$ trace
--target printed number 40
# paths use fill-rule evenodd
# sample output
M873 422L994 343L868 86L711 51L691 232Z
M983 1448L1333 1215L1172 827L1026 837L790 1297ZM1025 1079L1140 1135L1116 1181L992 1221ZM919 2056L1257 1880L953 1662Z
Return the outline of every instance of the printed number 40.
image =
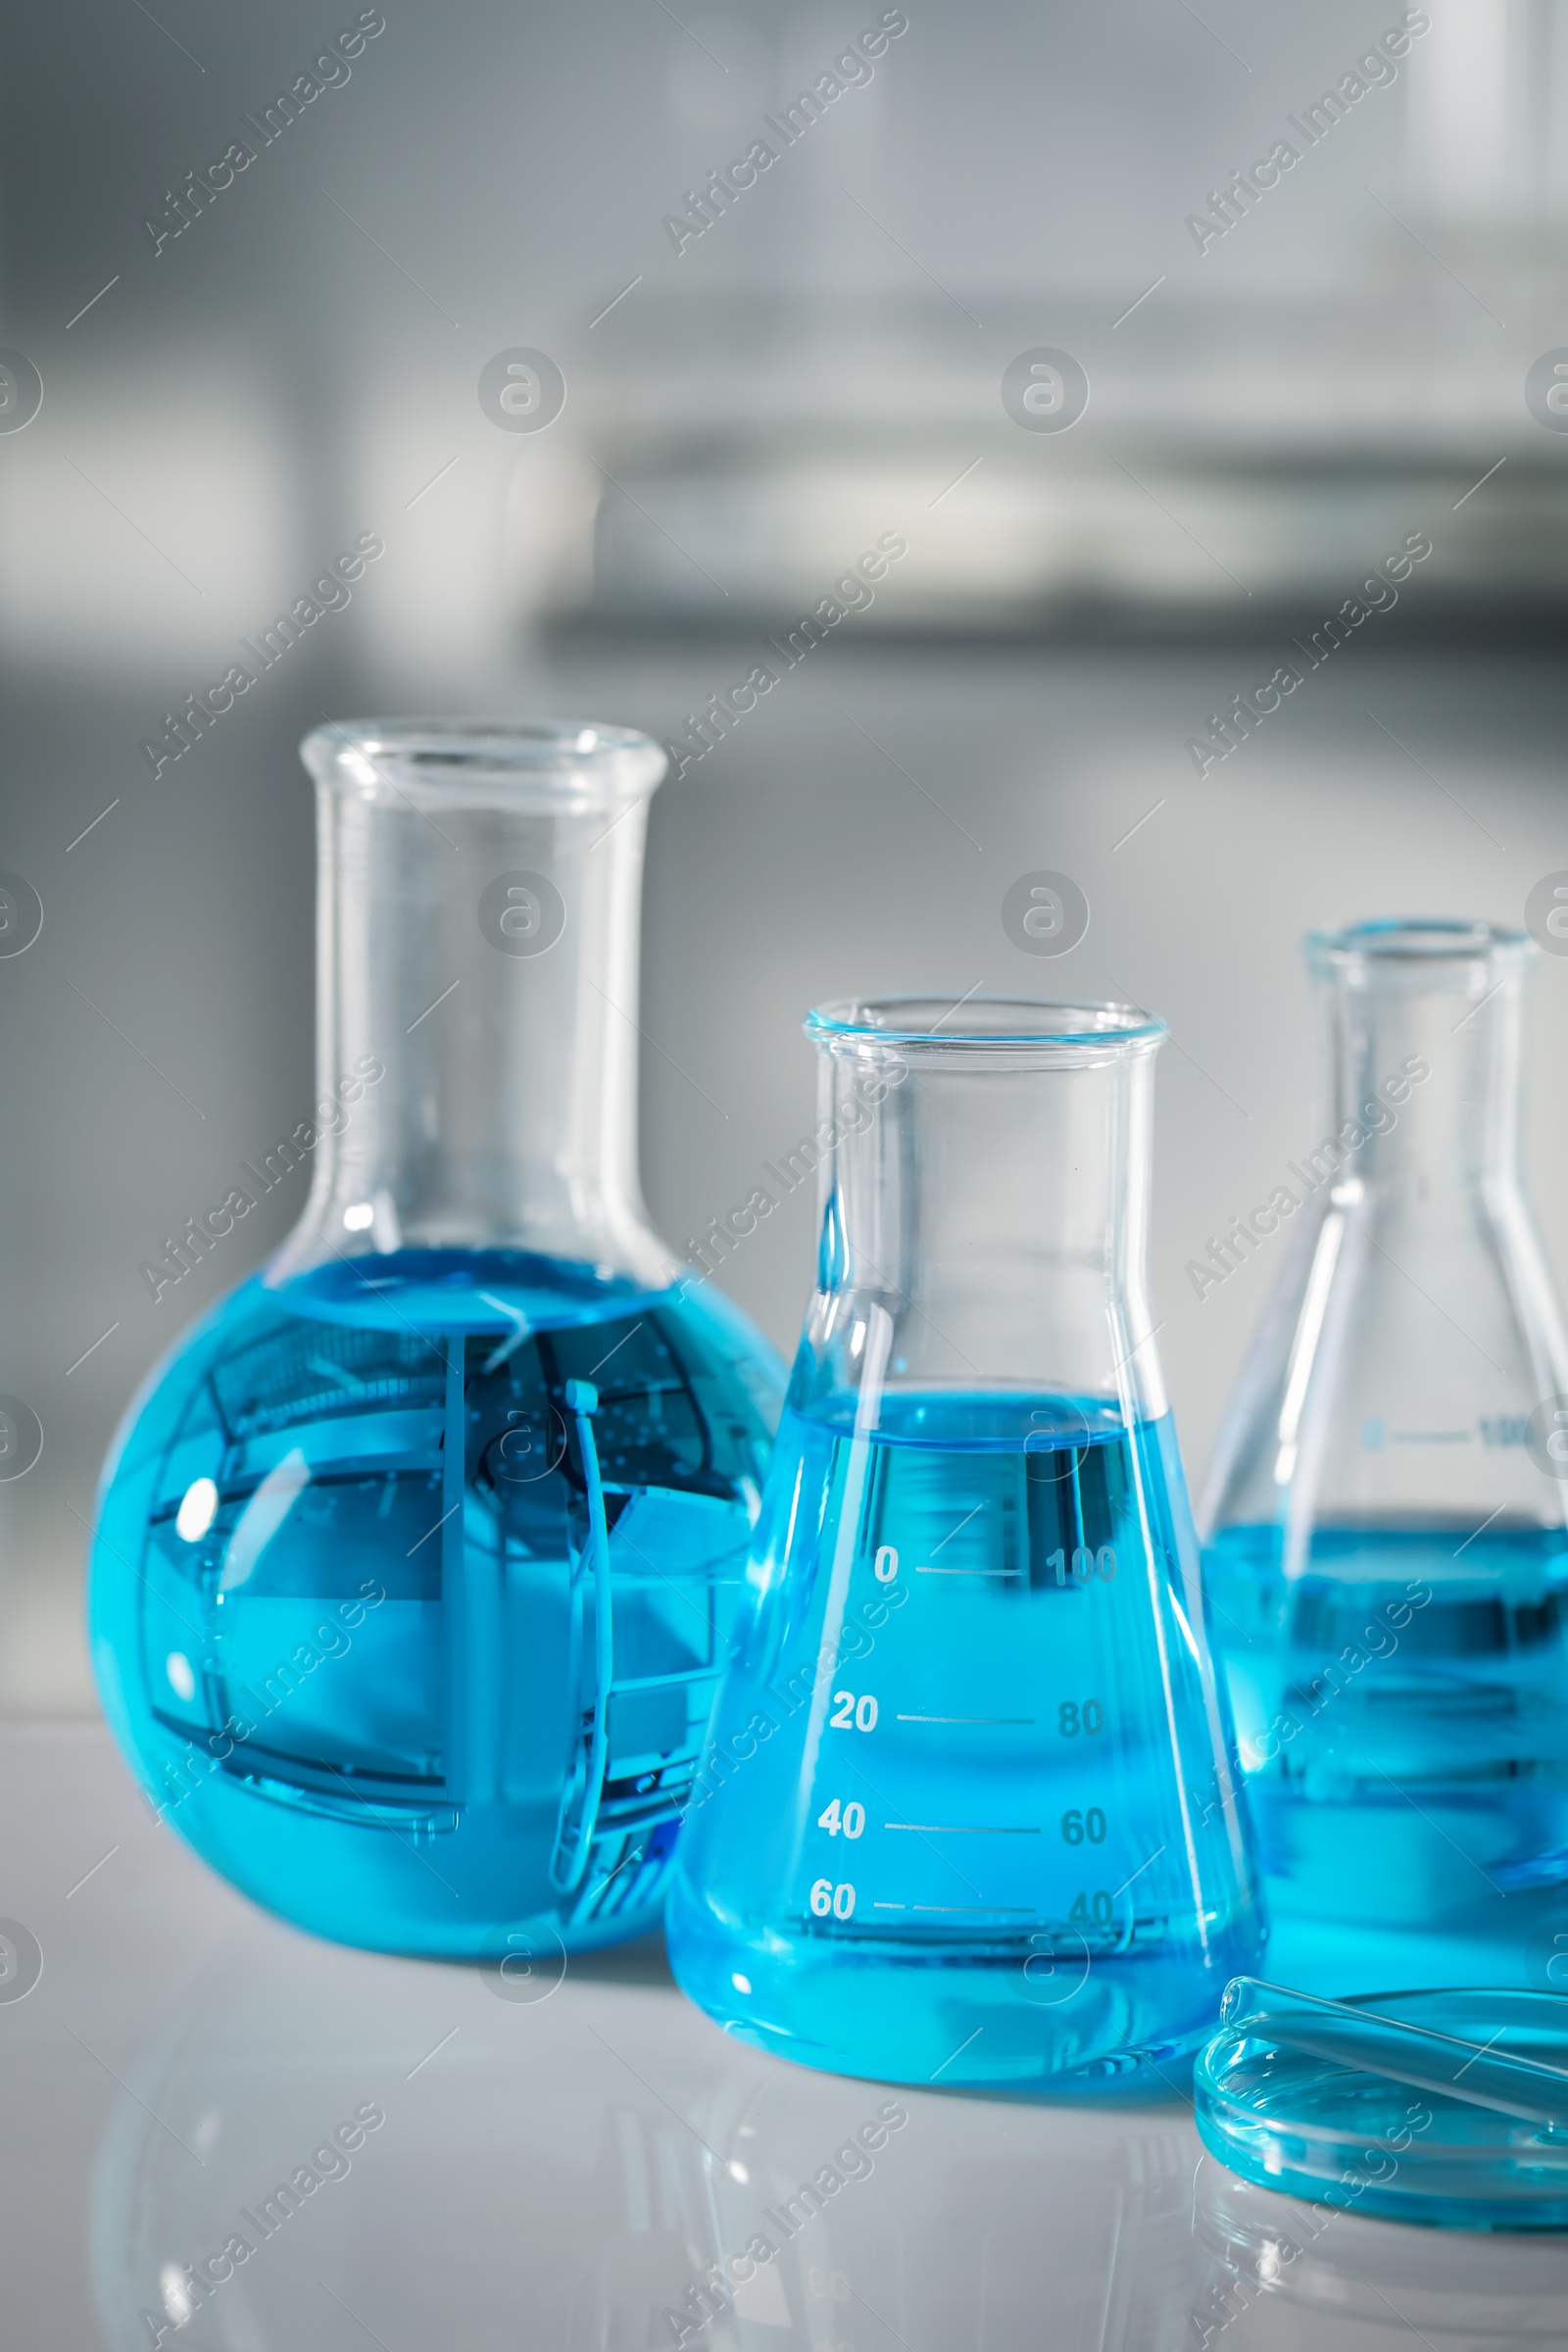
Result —
M875 1727L878 1710L876 1698L868 1693L858 1698L848 1690L834 1693L834 1710L829 1719L832 1728L855 1728L867 1733Z
M841 1800L835 1797L818 1817L817 1826L823 1828L831 1835L836 1836L842 1831L846 1838L852 1840L860 1838L864 1827L864 1808L857 1799L841 1805Z

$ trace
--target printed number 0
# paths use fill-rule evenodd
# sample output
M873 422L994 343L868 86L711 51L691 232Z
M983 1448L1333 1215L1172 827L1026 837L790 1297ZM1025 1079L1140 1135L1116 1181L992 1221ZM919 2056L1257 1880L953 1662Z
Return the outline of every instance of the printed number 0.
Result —
M897 1549L890 1545L882 1545L875 1554L874 1571L877 1580L886 1584L895 1580L898 1574L899 1560Z
M873 1695L865 1694L857 1699L852 1692L842 1691L834 1694L834 1710L829 1719L832 1728L856 1728L868 1734L876 1725L879 1704Z
M841 1920L848 1920L854 1913L857 1891L852 1884L842 1883L836 1886L825 1877L812 1884L809 1896L810 1910L817 1916L831 1915Z

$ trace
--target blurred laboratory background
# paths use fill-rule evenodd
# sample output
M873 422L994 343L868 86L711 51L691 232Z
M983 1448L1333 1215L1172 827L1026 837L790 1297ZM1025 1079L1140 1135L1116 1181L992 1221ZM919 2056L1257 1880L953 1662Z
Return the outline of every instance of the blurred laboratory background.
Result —
M1568 1280L1568 956L1540 913L1568 865L1561 638L1568 603L1568 4L1555 0L1285 7L1280 0L913 1L901 8L637 0L249 11L74 1L11 22L0 145L0 1392L37 1417L42 1454L0 1486L0 1711L89 1713L79 1604L95 1476L123 1403L175 1335L277 1244L304 1202L308 1163L157 1300L138 1269L309 1114L313 1086L314 817L295 745L324 715L431 710L598 717L645 727L674 748L651 816L643 954L641 1151L654 1221L680 1250L741 1202L815 1118L804 1010L857 989L1129 997L1163 1013L1152 1262L1162 1346L1194 1486L1272 1273L1267 1250L1202 1298L1185 1268L1325 1130L1299 934L1376 914L1474 915L1539 932L1530 1168L1554 1268ZM811 1277L814 1205L805 1186L729 1253L724 1283L788 1351ZM1088 901L1088 931L1054 956L1003 914L1015 882L1065 873ZM234 662L257 674L226 709L217 688Z

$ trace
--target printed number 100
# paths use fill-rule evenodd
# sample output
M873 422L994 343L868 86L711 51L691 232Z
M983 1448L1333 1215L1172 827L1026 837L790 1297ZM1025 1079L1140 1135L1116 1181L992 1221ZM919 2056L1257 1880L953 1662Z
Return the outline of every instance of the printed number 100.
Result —
M1058 1548L1048 1555L1047 1564L1054 1572L1057 1587L1065 1587L1070 1579L1081 1587L1088 1587L1096 1576L1107 1583L1113 1580L1116 1570L1114 1547L1107 1544L1093 1551L1083 1546L1076 1547L1071 1553L1070 1562L1064 1549Z

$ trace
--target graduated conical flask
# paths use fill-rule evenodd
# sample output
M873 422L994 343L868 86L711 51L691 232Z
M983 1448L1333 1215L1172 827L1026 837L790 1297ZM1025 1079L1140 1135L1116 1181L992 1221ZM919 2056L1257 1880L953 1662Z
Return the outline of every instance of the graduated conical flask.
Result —
M318 1098L309 1116L146 1275L172 1319L179 1270L233 1228L292 1158L314 1151L315 1179L303 1219L274 1260L180 1341L129 1410L107 1465L90 1587L93 1660L109 1721L165 1819L245 1892L305 1927L355 1944L528 1968L653 1924L737 1602L783 1377L772 1350L709 1286L691 1296L642 1208L634 1152L639 888L647 802L665 766L657 745L623 729L396 722L323 728L303 749L318 789Z
M1319 1144L1288 1165L1268 1207L1236 1221L1207 1277L1264 1281L1251 1255L1280 1251L1278 1280L1230 1406L1204 1509L1205 1574L1266 1866L1285 1898L1315 1911L1406 1926L1471 1909L1490 1894L1568 1877L1568 1536L1564 1536L1568 1361L1561 1317L1528 1204L1521 1170L1523 986L1537 952L1526 936L1463 922L1369 923L1305 943L1321 1003L1330 1080Z
M896 999L812 1013L823 1121L820 1262L749 1569L753 1590L683 1829L666 1922L673 1967L684 1989L729 2031L775 2053L845 2073L952 2083L1066 2083L1172 2058L1210 2029L1226 1982L1262 1941L1225 1704L1205 1643L1195 1535L1151 1327L1144 1278L1152 1062L1164 1026L1128 1007Z

